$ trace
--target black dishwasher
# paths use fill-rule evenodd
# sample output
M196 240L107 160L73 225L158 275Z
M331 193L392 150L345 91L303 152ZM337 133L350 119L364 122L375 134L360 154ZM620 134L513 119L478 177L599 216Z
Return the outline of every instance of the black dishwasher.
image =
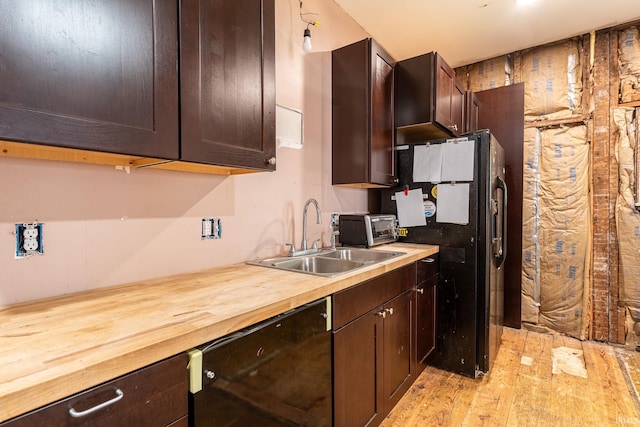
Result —
M191 389L189 396L189 425L193 427L220 426L330 426L332 422L332 374L331 319L327 297L292 310L192 350L190 363Z

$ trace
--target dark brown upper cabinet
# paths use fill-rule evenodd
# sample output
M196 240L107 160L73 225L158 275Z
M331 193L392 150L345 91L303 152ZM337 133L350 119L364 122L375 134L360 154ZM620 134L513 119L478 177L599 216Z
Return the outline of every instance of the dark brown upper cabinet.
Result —
M178 11L177 2L140 0L68 1L63 3L52 1L26 2L22 0L7 0L2 3L0 51L0 138L9 140L116 153L176 159L179 155L179 146L177 29Z
M184 161L269 170L275 170L275 29L274 0L247 0L225 1L181 0L180 44L181 132L181 157Z
M478 130L478 125L480 105L478 98L474 92L470 91L466 91L464 99L465 109L465 118L463 132L464 133L472 132Z
M386 51L373 40L369 38L336 50L332 52L332 184L366 188L387 187L394 184L396 178L394 148L394 60Z
M274 0L203 1L101 0L90 2L75 0L64 2L45 1L26 7L23 1L9 0L0 17L0 82L0 140L29 142L29 154L22 156L113 164L120 164L123 158L131 165L227 174L275 169L275 23ZM83 150L81 155L43 149L42 144ZM13 142L10 149L21 151ZM117 153L108 158L102 153Z
M454 71L437 52L432 52L401 61L396 64L396 96L395 115L397 144L458 136L462 133L464 124L464 95L465 91L462 85L457 79Z

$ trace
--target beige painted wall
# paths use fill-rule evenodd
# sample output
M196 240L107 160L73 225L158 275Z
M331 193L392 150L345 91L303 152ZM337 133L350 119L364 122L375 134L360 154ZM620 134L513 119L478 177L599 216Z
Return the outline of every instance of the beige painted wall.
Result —
M304 0L304 12L318 12L319 27L312 28L313 53L304 54L301 49L303 31L306 25L300 21L298 0L276 0L276 103L304 112L304 146L302 150L277 148L277 172L228 177L192 174L169 171L133 170L128 174L113 167L33 160L0 158L0 181L3 189L0 198L0 305L207 268L282 253L286 242L300 244L303 206L307 198L315 197L322 208L323 225L316 225L314 214L309 213L309 240L322 237L325 245L329 242L329 220L331 212L363 211L367 207L365 190L331 187L331 50L367 37L366 33L333 2L318 0ZM15 260L15 223L35 221L44 223L44 256ZM219 240L200 240L200 221L205 216L222 217L223 238Z

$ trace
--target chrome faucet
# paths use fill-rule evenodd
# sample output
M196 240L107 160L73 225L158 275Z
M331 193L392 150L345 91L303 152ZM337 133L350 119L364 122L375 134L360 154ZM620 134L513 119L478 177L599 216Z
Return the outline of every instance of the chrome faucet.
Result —
M312 198L307 200L304 206L303 217L302 238L301 247L300 251L296 251L294 244L288 243L287 242L286 246L290 247L289 256L296 256L303 255L318 252L317 243L321 240L319 239L314 240L312 244L312 248L309 249L307 245L307 214L308 208L310 204L314 204L316 208L317 220L317 224L321 224L321 211L318 202Z
M312 203L316 206L317 220L317 224L321 224L321 211L318 202L312 198L307 200L304 207L303 216L303 224L301 250L307 250L307 211L310 204ZM318 240L313 241L313 248L317 249L317 244Z

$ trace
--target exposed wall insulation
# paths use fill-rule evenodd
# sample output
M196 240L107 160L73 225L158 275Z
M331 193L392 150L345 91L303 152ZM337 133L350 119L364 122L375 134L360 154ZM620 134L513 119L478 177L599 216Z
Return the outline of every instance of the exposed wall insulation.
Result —
M510 85L513 81L512 77L513 63L513 59L511 55L505 55L490 59L469 65L460 67L455 69L457 78L463 83L466 90L470 90L476 92Z
M540 47L529 50L522 54L522 80L525 84L525 121L562 119L581 114L582 87L581 40L567 40L560 43Z
M618 42L619 52L619 60L620 96L620 102L640 101L640 39L638 27L631 27L619 32Z
M511 84L512 64L512 60L510 55L506 55L495 58L479 62L468 66L467 70L470 90L475 92L500 87Z
M635 182L635 151L640 149L638 142L638 127L640 120L640 108L616 108L613 113L618 132L618 137L616 143L616 156L619 166L619 192L616 204L616 219L619 247L619 283L620 289L619 300L625 307L629 315L627 319L628 325L627 342L638 344L640 340L640 211L635 208L633 189Z
M635 144L633 145L634 157L633 161L634 163L634 170L632 176L633 178L630 183L634 199L635 208L640 210L640 117L640 113L636 107L634 120L635 124Z
M523 321L539 324L580 339L585 339L589 321L588 297L590 293L588 277L591 253L591 223L589 190L590 174L589 145L587 141L587 127L583 125L554 127L545 129L529 128L525 130L525 155L523 221Z
M540 131L536 128L525 128L523 154L524 163L523 174L523 219L522 240L523 250L522 273L522 304L521 313L523 322L537 323L539 319L540 294L539 279L539 260L538 237L539 215L538 211L539 185L540 180L538 163L540 156Z

